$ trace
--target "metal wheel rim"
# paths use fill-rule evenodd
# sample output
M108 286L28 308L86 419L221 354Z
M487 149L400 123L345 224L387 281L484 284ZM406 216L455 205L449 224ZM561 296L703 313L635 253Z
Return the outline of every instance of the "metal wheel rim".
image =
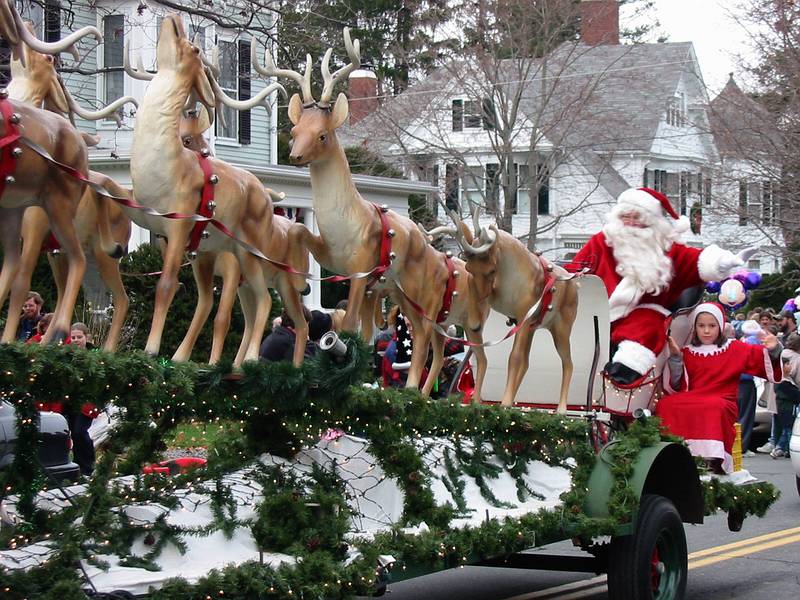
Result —
M650 564L651 572L651 583L654 600L669 600L677 597L682 575L682 568L681 557L676 540L672 532L666 529L662 529L651 554Z

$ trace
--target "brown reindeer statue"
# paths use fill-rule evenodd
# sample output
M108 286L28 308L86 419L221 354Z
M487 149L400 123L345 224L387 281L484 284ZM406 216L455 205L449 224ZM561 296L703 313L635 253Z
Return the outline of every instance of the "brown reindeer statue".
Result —
M379 209L363 199L354 185L346 156L336 137L336 131L347 119L349 108L346 96L340 93L332 106L331 100L335 84L344 79L360 63L358 39L353 43L346 28L344 38L350 63L331 74L329 68L332 49L327 50L322 62L323 88L318 101L313 98L311 87L311 57L307 56L305 73L276 68L269 53L265 53L265 66L260 65L254 46L251 58L256 71L263 75L289 78L300 84L301 94L292 95L288 111L293 126L290 159L295 165L310 167L314 211L321 236L306 233L306 242L317 261L330 271L346 274L373 272L390 242L385 274L376 282L363 277L353 279L350 283L347 311L343 327L355 331L360 321L362 336L367 340L371 339L375 300L387 288L412 323L415 347L407 380L407 387L419 387L433 331L432 321L440 313L451 272L443 255L428 244L427 238L411 220L383 207ZM471 299L465 272L457 281L459 293L451 311L452 322L462 318L471 339L478 339L487 312ZM434 338L434 367L441 367L442 338ZM428 392L433 383L431 376L424 389ZM369 284L374 292L365 300Z
M116 349L128 309L128 298L121 279L118 261L107 252L121 255L121 249L127 245L130 235L130 222L118 206L110 206L98 212L98 204L108 202L87 185L78 206L75 223L78 236L84 250L93 253L101 278L112 293L114 310L111 326L103 346L105 350L112 351ZM38 107L43 107L72 119L73 112L86 119L113 118L121 106L127 103L137 104L133 98L125 97L98 111L82 110L73 99L55 71L53 58L24 46L22 50L24 61L12 58L11 63L12 79L8 87L9 98L24 101ZM25 211L22 222L21 235L23 243L20 265L12 284L8 318L3 332L2 343L15 340L20 318L19 311L30 285L31 276L44 241L50 233L50 225L46 214L40 207L32 206ZM56 281L59 303L64 294L66 282L66 258L62 252L48 254L48 258ZM90 170L89 179L119 196L130 196L129 192L104 175ZM87 146L99 141L82 133ZM113 241L103 244L103 233ZM110 222L101 224L97 221L101 216ZM3 269L9 268L4 260Z
M480 228L476 208L473 213L475 236L453 210L449 211L456 228L436 228L429 234L446 233L454 236L460 244L466 264L466 269L473 277L474 288L479 299L488 301L494 310L508 317L517 324L528 318L514 337L512 349L509 355L507 380L502 402L503 406L512 406L523 378L529 367L529 358L534 332L539 327L547 329L552 335L555 347L562 363L562 379L557 412L566 413L568 392L573 370L570 342L570 334L577 314L578 296L577 284L565 270L533 254L515 237L491 224L488 228ZM532 315L527 314L538 301L540 309Z
M218 102L230 102L212 82L213 76L207 72L199 49L187 37L180 17L171 15L164 18L157 47L158 72L153 75L137 115L131 162L131 171L136 201L160 213L176 212L191 215L198 210L201 194L208 181L213 185L214 200L203 206L238 239L265 255L279 260L288 242L275 230L270 195L254 175L211 157L206 157L212 173L207 176L197 153L184 147L180 134L180 124L186 105L196 98L211 111ZM276 287L297 326L294 364L301 364L307 333L299 293L307 286L303 277L289 274L261 259L220 231L210 226L204 231L192 264L198 287L198 303L189 333L193 335L207 319L213 303L213 275L217 254L230 251L236 256L239 268L253 292L254 308L247 317L253 331L243 360L257 359L260 342L272 303L267 287ZM165 218L130 209L127 214L136 222L167 239L163 269L157 286L155 308L150 332L145 350L151 354L158 354L168 309L177 288L177 271L195 226L191 220ZM274 83L247 102L236 102L235 109L263 105L266 97L281 87ZM188 360L193 343L181 344L173 360Z
M88 174L88 151L81 135L66 118L27 103L10 99L5 91L0 102L3 106L2 133L5 137L18 131L21 135L3 161L2 194L0 198L0 238L4 251L4 267L0 277L0 298L5 299L20 264L20 238L23 213L28 206L42 206L49 220L51 229L66 255L67 273L62 301L57 305L53 321L44 338L45 342L63 340L69 333L72 314L85 270L85 257L75 227L74 220L85 184L41 156L34 148L41 149L56 161L73 169L86 178ZM43 52L57 53L71 48L78 38L74 34L54 44L44 44L35 39L23 23L12 3L4 1L0 3L0 33L13 49L15 58L24 57L23 42ZM96 28L86 28L78 33L102 38Z

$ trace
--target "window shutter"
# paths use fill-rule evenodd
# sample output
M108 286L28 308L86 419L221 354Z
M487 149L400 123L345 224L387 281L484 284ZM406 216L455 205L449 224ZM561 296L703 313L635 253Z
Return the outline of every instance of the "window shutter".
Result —
M463 101L459 99L460 100L452 100L452 131L456 132L463 130L463 118L464 112Z
M44 10L44 34L45 42L49 43L61 40L61 24L60 5L58 1L54 0L49 0L45 3Z
M541 164L537 166L537 183L538 185L537 204L538 215L550 215L549 174L549 170L546 165Z
M496 127L496 115L493 103L491 98L485 98L482 99L482 110L483 128L486 130L494 130Z
M238 40L238 96L239 100L245 100L251 98L251 76L250 53L250 40ZM251 144L251 111L238 111L238 141L242 144Z
M6 87L10 81L10 62L11 50L8 44L4 38L0 37L0 87Z

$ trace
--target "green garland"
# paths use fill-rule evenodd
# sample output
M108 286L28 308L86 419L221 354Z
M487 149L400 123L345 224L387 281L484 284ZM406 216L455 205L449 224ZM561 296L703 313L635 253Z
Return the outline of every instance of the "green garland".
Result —
M399 573L412 568L436 569L459 565L574 536L588 540L611 533L633 513L638 498L628 484L638 453L661 440L657 419L634 424L608 447L614 480L607 519L592 519L583 512L589 475L595 462L586 422L492 406L461 406L457 400L434 401L413 391L368 389L359 385L368 369L369 355L363 344L348 336L348 355L341 363L322 353L297 369L286 363L249 363L233 378L228 364L202 368L195 364L174 364L137 353L113 355L64 347L0 345L0 392L17 407L22 433L16 459L36 451L36 431L32 399L65 402L75 410L88 398L101 407L112 401L122 409L121 419L104 448L86 494L76 500L75 505L55 515L36 510L33 502L44 481L34 469L12 469L1 474L4 494L15 493L27 525L13 542L22 545L46 536L58 540L58 554L44 566L24 573L0 573L0 589L8 588L10 597L46 597L58 588L62 598L83 598L74 566L78 558L101 552L118 554L130 565L155 569L155 559L167 542L181 546L180 536L209 534L248 525L262 550L297 555L297 565L274 568L256 562L215 571L194 585L178 580L167 582L152 598L216 598L221 590L226 598L335 598L368 593L385 574L376 568L380 554L397 557ZM219 478L252 462L253 457L265 452L288 458L305 446L313 445L327 428L339 428L369 440L371 452L387 476L395 479L405 495L402 523L368 541L347 539L348 508L339 479L319 468L302 478L275 467L260 467L252 471L265 496L252 523L237 521L232 497ZM513 519L489 519L477 527L453 528L449 522L467 510L460 473L472 475L488 502L501 505L491 492L491 482L503 469L515 478L519 501L536 494L523 484L528 462L538 461L571 469L573 487L561 496L563 511L543 510ZM142 465L157 458L163 439L178 423L195 420L239 420L241 433L230 431L218 439L205 469L172 478L140 475ZM113 508L135 502L155 502L175 507L174 489L192 487L210 495L214 523L204 528L189 530L167 525L163 518L148 526L132 524ZM418 449L424 438L448 438L456 450L445 453L446 481L457 506L437 506L431 490L431 476ZM730 510L741 508L749 514L761 514L776 497L767 491L751 504L749 489L736 496L722 485L706 492L708 507ZM130 546L144 535L151 537L152 549L143 558L133 557ZM123 487L111 480L120 474L136 474L133 486ZM414 536L400 529L423 521L430 529ZM362 558L342 566L348 547ZM489 455L498 458L503 468L487 464Z

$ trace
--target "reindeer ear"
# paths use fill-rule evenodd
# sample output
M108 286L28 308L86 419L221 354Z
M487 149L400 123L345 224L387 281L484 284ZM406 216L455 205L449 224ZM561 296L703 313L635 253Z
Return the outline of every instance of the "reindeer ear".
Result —
M288 115L291 122L296 126L299 122L303 111L301 98L299 94L295 93L291 98L288 107Z
M349 111L349 106L347 98L344 93L339 93L332 112L332 128L336 129L342 125L348 117Z

